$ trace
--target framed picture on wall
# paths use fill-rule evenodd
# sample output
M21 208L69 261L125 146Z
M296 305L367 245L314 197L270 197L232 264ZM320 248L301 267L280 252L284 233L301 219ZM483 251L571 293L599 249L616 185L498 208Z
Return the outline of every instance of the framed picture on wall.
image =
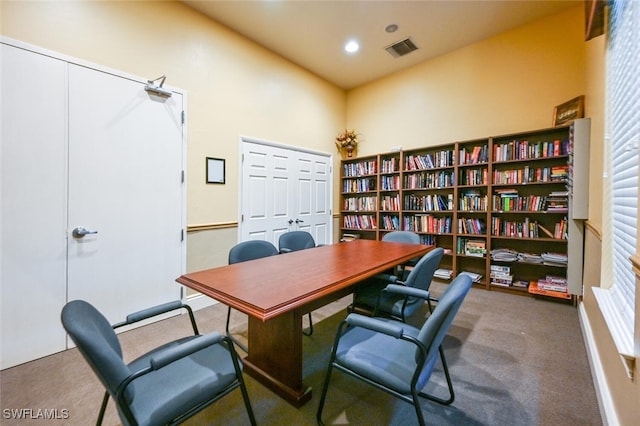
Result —
M225 184L225 160L218 158L206 157L206 184Z
M568 124L575 119L584 118L584 96L579 96L557 106L554 108L553 127Z

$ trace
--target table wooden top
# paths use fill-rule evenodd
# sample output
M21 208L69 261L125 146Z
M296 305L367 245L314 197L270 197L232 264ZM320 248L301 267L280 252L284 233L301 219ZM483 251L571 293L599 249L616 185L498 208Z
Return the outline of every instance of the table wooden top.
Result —
M305 305L337 291L347 288L366 278L387 270L394 266L423 255L431 250L434 246L408 244L367 240L355 240L350 242L334 244L190 273L181 276L176 281L247 314L265 321L282 313Z

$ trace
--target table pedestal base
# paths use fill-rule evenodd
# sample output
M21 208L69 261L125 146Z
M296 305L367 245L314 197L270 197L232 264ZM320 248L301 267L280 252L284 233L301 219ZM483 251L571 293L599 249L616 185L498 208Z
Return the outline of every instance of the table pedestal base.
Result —
M312 393L311 388L303 384L302 379L302 311L298 308L264 322L256 318L250 316L248 333L249 341L249 354L244 360L245 372L294 406L299 408L311 399Z

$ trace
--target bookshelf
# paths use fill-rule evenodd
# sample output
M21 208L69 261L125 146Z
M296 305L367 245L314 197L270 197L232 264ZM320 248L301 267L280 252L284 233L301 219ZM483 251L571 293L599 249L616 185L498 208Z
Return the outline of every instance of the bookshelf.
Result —
M536 294L567 299L582 293L583 245L584 223L588 210L588 181L589 119L579 119L569 125L343 160L341 174L341 233L369 239L381 239L384 234L396 230L409 230L420 234L422 243L440 246L446 250L440 268L451 270L451 278L464 273L471 275L476 287L525 295Z

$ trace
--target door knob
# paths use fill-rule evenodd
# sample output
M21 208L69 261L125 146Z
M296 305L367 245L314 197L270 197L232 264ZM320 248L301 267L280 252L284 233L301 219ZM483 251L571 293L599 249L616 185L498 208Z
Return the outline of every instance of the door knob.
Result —
M290 226L293 222L293 220L291 219L290 220L289 218L288 223Z
M76 227L72 232L73 237L77 238L81 238L88 234L96 234L99 232L97 231L92 231L87 229L83 227Z

